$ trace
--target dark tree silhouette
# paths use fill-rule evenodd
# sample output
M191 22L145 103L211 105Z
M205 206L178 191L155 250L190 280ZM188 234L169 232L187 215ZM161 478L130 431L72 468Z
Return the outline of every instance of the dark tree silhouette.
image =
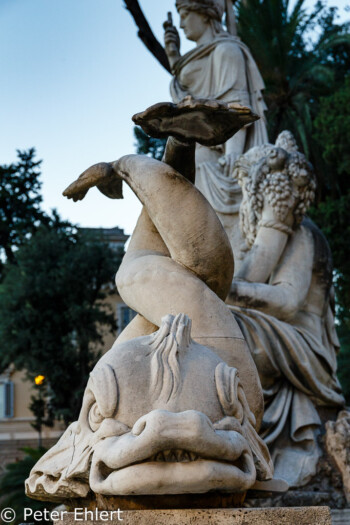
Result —
M137 0L124 0L125 7L131 14L139 30L138 32L138 36L147 48L155 57L162 66L170 73L170 65L164 48L156 38L153 33L149 25Z

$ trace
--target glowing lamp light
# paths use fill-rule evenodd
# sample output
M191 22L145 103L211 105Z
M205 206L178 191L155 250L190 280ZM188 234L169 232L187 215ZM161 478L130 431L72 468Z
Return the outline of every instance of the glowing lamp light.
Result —
M45 379L45 376L43 375L39 375L35 377L34 381L37 386L38 386L42 385Z

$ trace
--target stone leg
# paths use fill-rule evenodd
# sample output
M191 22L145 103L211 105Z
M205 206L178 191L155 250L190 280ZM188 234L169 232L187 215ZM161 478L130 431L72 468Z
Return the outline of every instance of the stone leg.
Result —
M113 171L126 182L144 204L144 208L130 243L128 251L118 272L116 280L119 292L124 301L155 326L160 326L162 317L168 314L186 313L193 321L193 338L213 348L222 359L239 370L241 380L253 413L260 413L262 405L261 387L255 366L239 328L224 302L231 283L233 270L233 258L229 241L214 211L196 188L187 180L167 165L152 159L133 155L124 157L113 164ZM132 327L136 330L145 322L138 318ZM129 337L135 337L135 331L129 329Z

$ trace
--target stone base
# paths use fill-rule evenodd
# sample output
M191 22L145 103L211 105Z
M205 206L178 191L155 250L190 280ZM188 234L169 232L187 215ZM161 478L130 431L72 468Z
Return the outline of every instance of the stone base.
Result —
M54 525L77 525L82 522L86 525L117 525L121 523L128 525L248 525L332 525L329 507L300 507L288 508L283 508L255 509L232 509L164 510L123 511L118 515L116 510L110 518L110 512L104 511L99 515L92 511L88 514L84 514L84 509L77 509L73 512L64 514L62 519L54 520Z
M158 510L181 509L201 509L242 508L244 503L246 492L241 493L227 494L220 492L212 492L201 494L190 494L129 496L105 496L97 494L93 494L89 499L77 499L64 502L69 510L73 511L77 507L95 511L100 511L104 510L111 511L118 508L125 511L134 510Z

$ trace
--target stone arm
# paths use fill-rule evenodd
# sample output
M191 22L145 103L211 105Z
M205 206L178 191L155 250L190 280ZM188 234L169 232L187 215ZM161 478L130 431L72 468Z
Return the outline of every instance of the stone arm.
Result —
M253 283L266 283L277 264L286 246L288 239L288 234L278 230L261 226L259 230L253 246L246 256L241 267L236 275L236 279L247 281Z
M236 276L239 279L256 283L266 283L276 267L287 244L288 238L292 231L292 227L294 222L293 211L291 207L282 224L271 205L265 199L264 207L259 227L256 238L252 247L245 258L242 266Z
M312 276L313 260L313 245L310 246L310 238L305 234L304 230L301 226L292 236L282 256L281 260L272 274L268 284L235 280L233 282L230 297L230 303L240 307L256 309L284 321L288 321L292 320L303 306L309 291Z

